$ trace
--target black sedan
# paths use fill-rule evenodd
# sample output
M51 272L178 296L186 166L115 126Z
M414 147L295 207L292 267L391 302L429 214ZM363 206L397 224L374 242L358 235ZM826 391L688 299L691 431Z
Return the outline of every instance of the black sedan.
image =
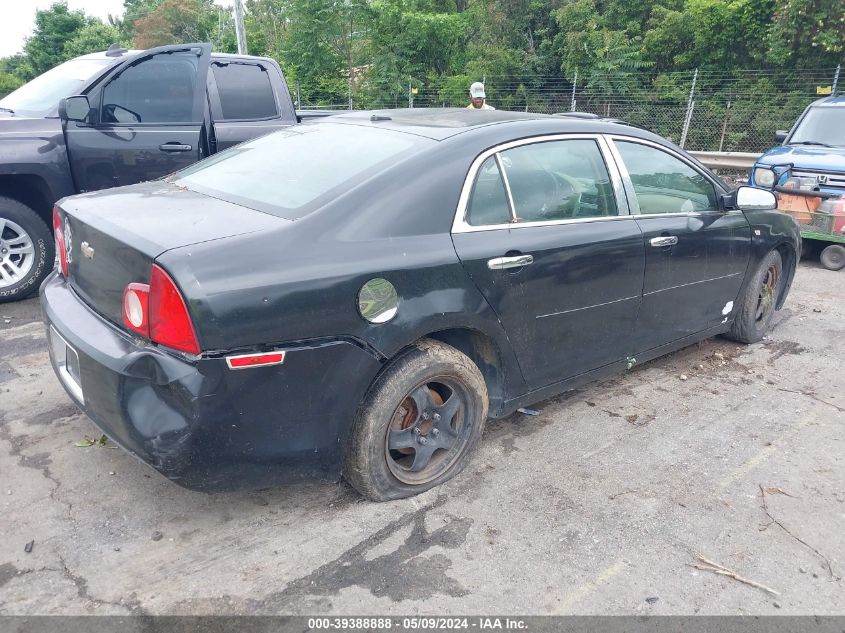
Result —
M345 478L366 497L381 501L416 494L452 478L468 463L487 420L714 335L751 343L759 340L787 295L796 265L800 233L791 217L776 212L772 193L744 186L733 192L696 160L658 136L623 124L576 118L460 109L353 113L281 131L239 146L160 181L67 198L53 212L60 267L40 288L55 372L72 398L110 438L180 485L206 490L264 485L305 477Z

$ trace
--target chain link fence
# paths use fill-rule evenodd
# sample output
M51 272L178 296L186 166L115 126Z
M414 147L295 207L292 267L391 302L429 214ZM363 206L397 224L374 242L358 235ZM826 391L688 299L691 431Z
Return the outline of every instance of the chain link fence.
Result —
M467 93L471 81L484 80L488 104L500 109L551 114L578 111L621 120L657 133L689 150L759 152L773 146L775 130L789 129L808 104L837 88L838 68L790 71L746 70L732 72L696 71L652 75L645 73L608 74L587 79L533 76L449 77L426 83L411 79L397 80L390 85L371 86L366 79L348 85L351 93L333 100L309 101L307 86L291 86L291 92L301 100L300 108L363 109L407 107L464 107L469 103Z

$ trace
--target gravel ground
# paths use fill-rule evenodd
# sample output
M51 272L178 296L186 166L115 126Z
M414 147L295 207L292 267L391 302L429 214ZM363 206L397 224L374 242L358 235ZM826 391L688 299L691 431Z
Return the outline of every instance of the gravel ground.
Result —
M201 614L214 613L457 614L845 614L845 276L806 262L800 266L791 296L766 342L746 347L716 338L638 367L625 375L537 404L538 418L519 414L489 424L480 450L467 470L454 481L413 499L381 504L364 503L347 484L309 484L262 491L208 495L180 489L114 446L81 448L74 444L99 433L64 394L50 368L36 301L0 306L0 614ZM692 566L699 554L780 595Z

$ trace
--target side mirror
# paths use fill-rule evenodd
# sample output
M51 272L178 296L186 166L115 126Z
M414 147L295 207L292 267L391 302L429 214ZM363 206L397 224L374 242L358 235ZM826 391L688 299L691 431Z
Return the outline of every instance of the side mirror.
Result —
M783 143L786 139L788 135L788 131L784 130L777 130L775 133L775 141L778 143Z
M78 95L65 98L60 101L58 110L59 116L63 121L68 121L87 122L91 112L91 108L87 96L82 95Z
M740 186L734 194L735 198L734 207L740 210L745 211L773 210L777 208L777 198L771 191L754 187L744 186Z

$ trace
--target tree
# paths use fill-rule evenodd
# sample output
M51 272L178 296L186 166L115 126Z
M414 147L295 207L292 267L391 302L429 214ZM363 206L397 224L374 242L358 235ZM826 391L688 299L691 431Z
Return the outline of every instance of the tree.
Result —
M213 4L213 0L165 0L157 2L153 0L132 0L127 7L127 20L132 20L132 40L135 47L143 49L172 44L211 41L218 26L218 13ZM135 13L143 16L134 19ZM129 14L130 6L134 14Z
M769 31L770 44L768 54L769 61L781 67L804 68L832 67L841 62L845 48L845 3L841 0L776 0L772 22Z
M82 11L70 11L65 2L56 2L49 9L36 11L36 27L34 33L26 41L24 47L24 54L26 58L26 65L21 67L25 74L23 78L27 80L44 72L64 61L71 56L65 50L67 44L85 27L93 22L94 18L87 18Z
M106 50L112 43L119 43L121 39L121 35L119 31L115 26L104 24L100 22L91 22L77 32L70 41L66 43L63 53L67 58L75 57L93 52Z

